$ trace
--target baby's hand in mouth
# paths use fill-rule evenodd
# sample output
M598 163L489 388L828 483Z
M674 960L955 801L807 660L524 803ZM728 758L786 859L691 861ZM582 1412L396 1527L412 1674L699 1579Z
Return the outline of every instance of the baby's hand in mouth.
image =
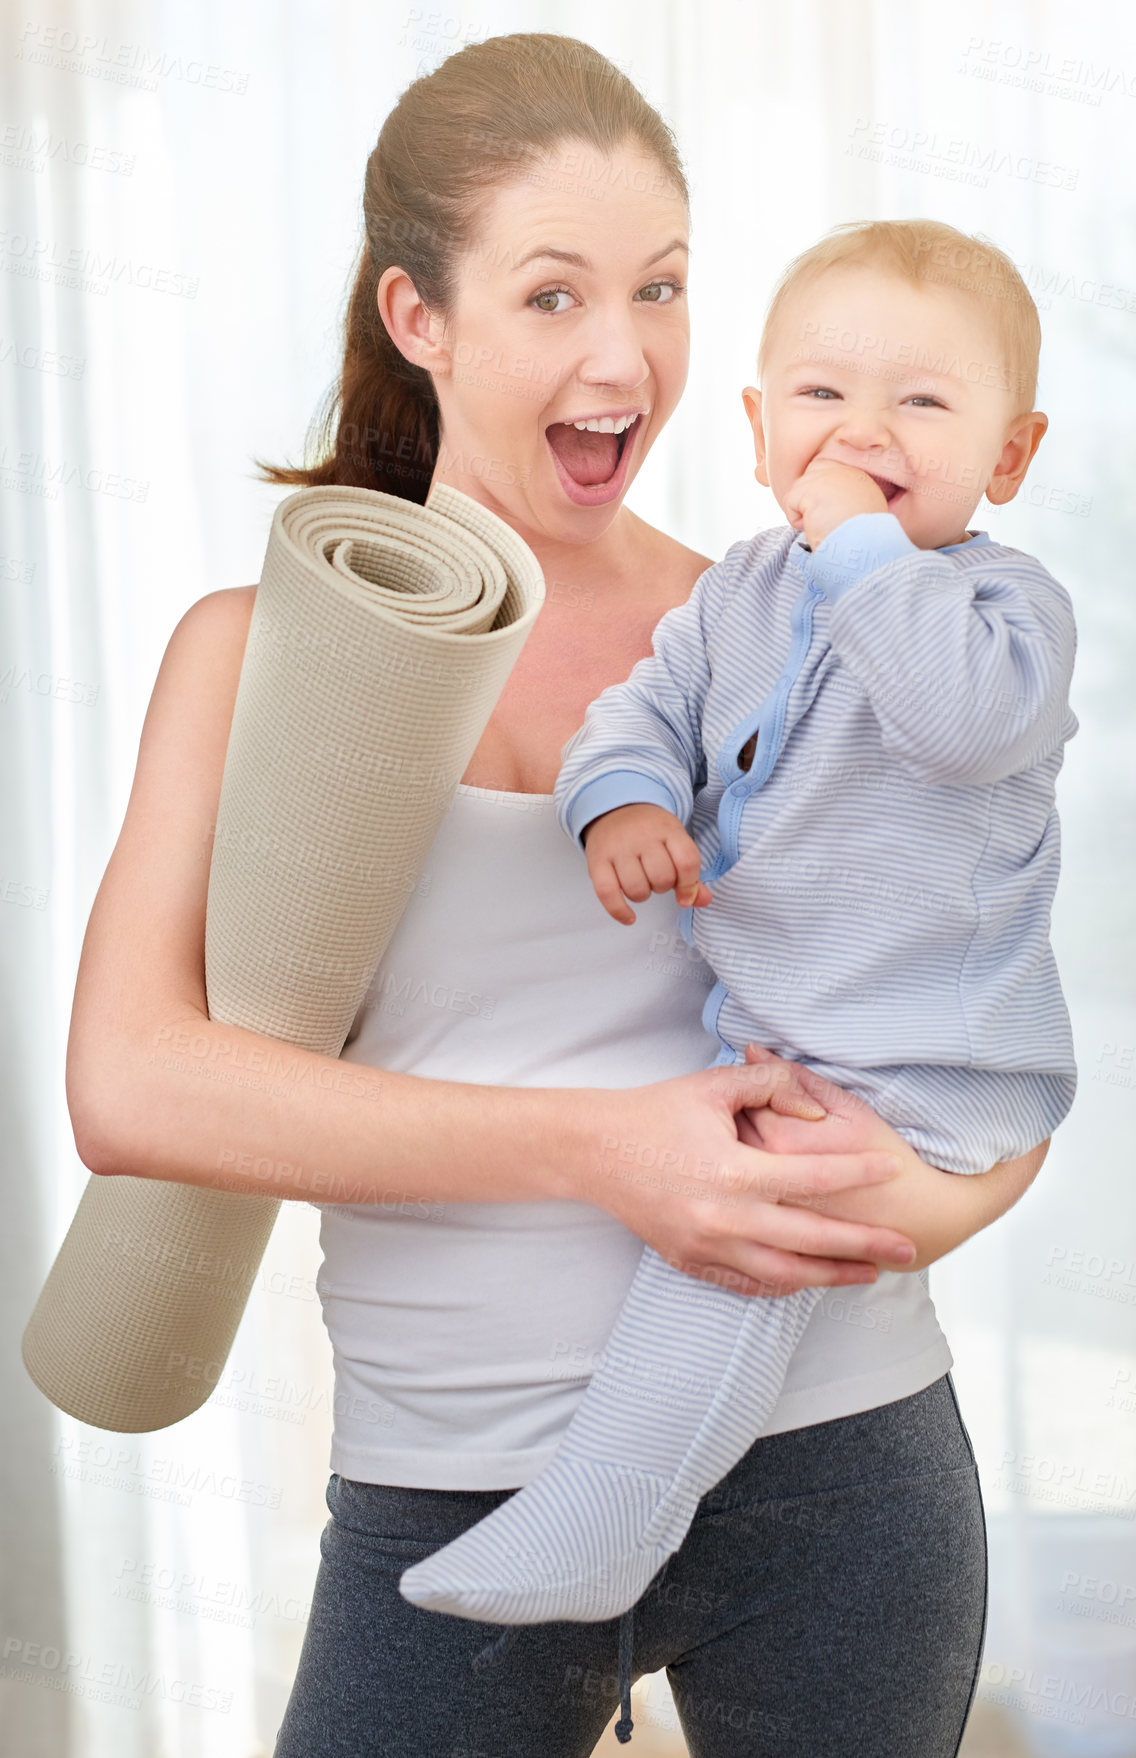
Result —
M810 548L815 550L828 535L847 519L862 513L887 511L904 491L886 478L874 476L860 468L827 458L818 457L813 459L788 493L784 510L792 525L799 530L803 529Z

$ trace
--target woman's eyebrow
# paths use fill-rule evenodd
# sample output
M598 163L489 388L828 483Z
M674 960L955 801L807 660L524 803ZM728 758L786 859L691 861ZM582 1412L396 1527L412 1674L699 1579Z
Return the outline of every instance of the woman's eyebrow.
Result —
M590 261L578 253L547 246L541 246L533 249L514 264L513 272L517 272L536 258L549 258L565 262L589 272L593 266ZM690 255L689 247L683 239L675 239L647 259L641 267L646 268L676 249L680 249Z

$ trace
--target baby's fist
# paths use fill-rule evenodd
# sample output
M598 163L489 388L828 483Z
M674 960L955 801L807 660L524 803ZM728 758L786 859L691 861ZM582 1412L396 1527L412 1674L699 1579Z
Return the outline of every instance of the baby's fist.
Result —
M861 469L832 459L818 457L813 459L788 492L784 510L792 525L805 533L807 543L813 550L845 520L860 513L887 511L888 503L882 490L869 473Z
M701 857L697 846L676 815L653 803L632 803L601 814L586 826L583 835L589 874L599 900L616 921L630 926L637 918L625 900L644 901L653 893L674 890L679 907L708 905L712 895L700 879Z

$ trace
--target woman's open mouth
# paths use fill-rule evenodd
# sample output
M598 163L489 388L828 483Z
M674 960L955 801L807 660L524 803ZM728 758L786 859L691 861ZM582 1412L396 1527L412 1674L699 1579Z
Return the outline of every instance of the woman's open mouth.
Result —
M630 459L644 417L638 412L621 433L590 431L578 428L570 421L553 422L544 432L557 474L564 491L575 504L585 506L602 505L622 495L628 473Z

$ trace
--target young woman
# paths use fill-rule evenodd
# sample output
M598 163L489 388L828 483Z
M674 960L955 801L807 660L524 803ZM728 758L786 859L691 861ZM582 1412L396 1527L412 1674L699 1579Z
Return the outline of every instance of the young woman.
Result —
M803 1139L767 1103L792 1070L755 1048L745 1068L713 1070L700 1016L709 974L686 956L670 897L656 896L645 874L635 928L610 924L550 806L562 748L591 699L650 650L652 628L710 563L626 509L625 493L681 395L687 371L688 192L670 130L614 65L575 39L521 33L470 45L401 95L366 166L364 249L348 311L344 365L312 468L266 470L276 482L360 484L418 500L443 480L491 507L527 540L544 569L548 596L469 767L342 1054L379 1070L377 1101L336 1091L331 1058L294 1052L311 1074L290 1098L185 1077L148 1054L160 1029L185 1025L230 1057L271 1041L207 1018L203 954L209 846L254 587L207 593L176 626L152 694L126 819L92 911L78 975L66 1076L78 1151L93 1171L215 1183L221 1144L283 1161L334 1164L361 1200L324 1209L320 1287L336 1362L336 1421L322 1557L300 1669L279 1737L277 1758L418 1758L425 1752L583 1758L596 1741L634 1673L666 1668L693 1758L851 1750L883 1758L955 1754L974 1689L985 1626L986 1560L980 1486L922 1269L1012 1206L1045 1152L964 1180L927 1165L865 1105L842 1102ZM725 1277L744 1295L831 1286L808 1326L768 1430L702 1505L683 1546L619 1624L553 1623L508 1631L490 1665L473 1665L500 1628L416 1609L398 1594L399 1574L500 1503L551 1459L630 1283L644 1240L692 1274Z

